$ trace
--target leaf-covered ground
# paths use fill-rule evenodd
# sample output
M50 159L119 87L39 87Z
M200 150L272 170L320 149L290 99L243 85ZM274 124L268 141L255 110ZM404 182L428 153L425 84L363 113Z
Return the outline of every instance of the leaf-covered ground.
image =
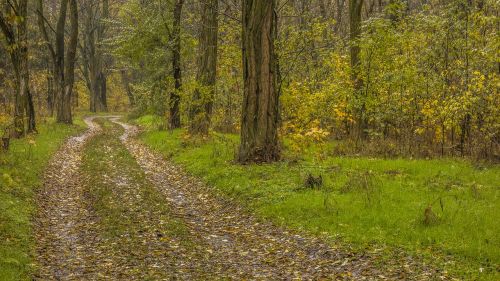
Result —
M270 164L239 165L233 161L240 140L238 135L213 132L209 138L203 139L192 136L184 129L170 131L162 130L164 121L160 116L147 115L134 120L144 130L138 138L149 147L221 193L235 199L258 216L272 221L276 224L322 236L332 244L351 245L360 251L376 251L385 253L389 259L397 249L419 257L432 264L463 280L500 280L500 223L500 195L500 165L455 158L418 159L353 156L338 156L335 151L337 145L346 145L344 141L332 141L306 144L307 149L298 154L291 145L288 137L283 138L283 160ZM314 178L322 177L322 185L309 186L310 175Z
M57 124L50 119L41 121L38 127L39 133L22 139L11 139L11 144L8 152L0 151L0 280L28 280L32 271L32 258L31 252L34 246L32 235L31 219L35 211L33 200L37 189L42 183L42 177L45 167L53 155L64 142L67 137L79 133L84 129L79 120L77 125L71 126Z
M268 222L257 219L236 203L215 193L210 188L153 152L133 138L137 130L134 126L119 122L118 118L110 118L115 124L101 118L96 122L91 118L86 118L90 128L83 136L68 141L52 161L46 173L45 184L38 199L40 214L37 219L37 261L39 266L35 279L46 280L195 280L219 279L252 280L396 280L423 280L448 279L444 274L403 253L394 253L394 259L383 259L376 253L356 253L347 247L334 247L319 239L278 227Z
M94 265L89 258L93 250L93 243L97 237L94 230L95 219L87 208L80 173L80 169L84 147L87 142L101 131L100 127L92 122L93 118L87 118L85 121L89 128L85 133L77 137L71 137L55 155L49 164L44 176L44 184L38 193L37 200L38 213L34 221L35 227L37 261L39 262L39 269L34 278L42 280L48 279L53 280L66 280L75 279L86 274L86 270Z

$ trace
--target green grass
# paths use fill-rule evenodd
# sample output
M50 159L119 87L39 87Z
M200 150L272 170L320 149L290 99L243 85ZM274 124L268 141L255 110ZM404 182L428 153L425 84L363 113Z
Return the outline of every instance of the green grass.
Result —
M165 120L163 120L160 116L154 115L146 115L138 118L134 120L134 124L135 123L139 125L143 128L150 130L154 130L158 129L163 126L164 126Z
M118 138L123 131L121 127L101 119L97 119L105 131L87 144L82 161L82 172L89 177L84 182L85 191L90 199L91 208L98 219L96 225L101 238L99 242L99 249L103 251L103 255L116 255L114 260L125 258L132 261L133 267L123 267L123 276L140 276L141 280L165 280L170 272L165 272L163 268L152 267L151 264L157 256L173 262L178 258L175 253L165 248L158 248L158 244L177 245L184 249L192 249L196 246L187 227L183 221L172 216L163 195L148 181L142 169Z
M162 232L174 236L185 236L187 232L185 225L181 222L170 217L168 207L163 200L163 196L148 182L143 171L136 161L120 141L118 137L122 134L123 130L121 126L102 119L95 119L104 129L104 133L98 136L87 145L84 153L82 170L86 175L91 175L85 185L86 191L93 200L92 204L100 220L100 224L103 228L106 237L116 240L116 246L121 246L120 241L124 234L136 233L140 230L149 229L156 230L161 228ZM150 218L140 216L156 212L160 212L165 221L152 223ZM108 177L126 180L126 186L112 182L101 180ZM138 194L131 194L132 191Z
M55 124L51 121L39 125L39 134L28 138L12 141L9 153L0 153L0 280L30 280L32 257L33 241L31 233L31 218L35 209L34 200L35 190L40 186L42 173L51 156L58 148L65 138L82 130L82 122L77 120L77 125L71 126Z
M352 244L358 248L378 248L389 249L400 248L419 256L465 279L499 280L498 268L500 259L500 223L499 200L500 166L476 167L464 160L444 159L427 160L360 158L327 156L320 159L311 153L306 155L299 161L285 161L273 164L240 166L232 162L238 139L235 135L217 135L208 141L200 144L184 139L182 130L170 132L152 130L145 131L141 137L144 142L183 167L192 174L201 178L221 192L237 199L260 215L286 225L319 234L325 234L336 241ZM323 187L309 190L303 186L308 173L323 177ZM425 211L431 205L432 215L425 217ZM141 123L145 123L153 118L142 118Z

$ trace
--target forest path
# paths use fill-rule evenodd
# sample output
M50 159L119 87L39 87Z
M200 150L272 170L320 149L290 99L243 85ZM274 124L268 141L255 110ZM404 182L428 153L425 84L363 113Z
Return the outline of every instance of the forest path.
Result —
M317 238L301 236L254 217L237 204L214 194L212 190L133 138L139 132L136 127L119 121L119 117L86 118L89 130L80 137L70 139L56 155L48 167L43 188L38 199L40 214L36 220L38 274L35 279L44 280L289 280L431 280L435 276L431 270L415 263L412 259L392 261L381 266L381 260L370 255L356 254L344 249L336 249Z
M44 185L38 193L37 200L38 213L34 220L36 241L37 242L36 253L39 269L35 278L57 280L70 279L84 274L85 269L93 267L87 251L95 241L96 237L92 230L95 222L85 205L84 194L80 180L79 173L83 149L86 143L103 130L92 120L96 117L89 117L84 120L88 126L88 130L80 136L70 138L54 156L46 169L44 176Z

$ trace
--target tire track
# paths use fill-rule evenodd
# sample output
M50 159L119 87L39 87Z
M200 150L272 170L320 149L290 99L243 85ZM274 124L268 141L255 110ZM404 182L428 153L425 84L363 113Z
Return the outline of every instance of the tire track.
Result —
M139 131L137 127L121 122L116 117L111 120L126 129L121 140L144 170L148 178L166 198L173 213L188 224L192 235L197 235L210 247L206 250L213 254L213 258L220 266L221 272L214 272L214 276L236 280L433 280L437 276L442 276L438 272L411 259L401 260L394 258L392 264L380 266L380 260L367 254L356 254L345 249L335 249L325 243L320 238L306 237L257 219L235 203L214 195L213 190L189 175L133 138Z
M86 143L103 130L92 120L96 117L89 117L84 120L89 128L82 135L68 139L54 156L46 169L44 176L44 183L37 195L37 203L38 213L34 220L36 244L35 258L38 264L38 269L34 279L39 280L78 280L92 272L93 264L89 262L92 254L89 250L95 242L97 238L91 227L96 223L85 204L84 194L79 179L79 169L82 157L82 151Z

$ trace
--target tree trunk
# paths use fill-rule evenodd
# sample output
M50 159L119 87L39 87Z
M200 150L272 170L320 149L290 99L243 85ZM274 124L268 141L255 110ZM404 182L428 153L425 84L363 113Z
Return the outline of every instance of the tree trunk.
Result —
M85 30L83 54L82 56L84 65L84 75L86 76L87 86L90 93L89 111L93 112L97 112L97 105L98 101L96 92L98 91L96 80L97 82L96 52L96 48L95 37L96 29L94 26L94 16L97 14L94 10L94 5L98 10L100 5L95 5L93 1L85 2L85 11L87 12L85 18Z
M127 72L127 70L123 69L120 72L121 76L121 80L124 88L127 94L129 101L129 105L132 107L136 106L135 105L135 99L134 95L130 86L130 78Z
M47 105L50 117L51 115L52 117L54 113L55 103L54 82L54 77L53 72L51 68L47 62Z
M21 101L27 116L27 132L29 133L36 132L35 114L32 96L30 91L29 84L30 79L29 70L29 61L28 46L28 29L27 25L28 7L28 0L23 0L18 2L18 7L19 15L22 19L19 24L18 31L18 35L20 43L19 52L20 63L21 85L20 89Z
M350 46L352 79L353 81L355 94L357 103L355 107L357 112L356 115L358 139L365 139L367 136L367 132L368 126L365 114L365 96L363 92L363 81L360 75L360 53L359 40L361 33L361 13L364 0L350 0L349 12L350 20Z
M320 13L322 18L325 19L329 18L328 17L328 10L324 1L325 0L321 0L317 1L319 2Z
M64 67L65 63L65 47L64 36L66 21L67 8L68 4L68 0L61 0L60 10L56 27L55 42L55 66L54 66L56 77L56 116L57 122L64 122L65 116L64 107L65 101L63 100L65 96L65 71Z
M340 36L343 35L341 30L343 18L342 19L344 9L345 1L347 0L336 0L336 17L335 19L336 21L334 29L336 34Z
M53 45L45 27L45 18L43 14L43 0L39 0L37 6L38 22L39 28L51 57L54 66L51 70L54 75L53 79L54 83L55 100L51 101L55 104L57 122L71 124L72 122L71 101L74 82L74 70L76 58L76 50L78 42L78 11L77 0L61 0L60 4L59 11L55 32L55 41ZM68 3L70 11L69 17L71 23L69 32L68 47L67 53L65 53L65 36L66 20L68 9Z
M100 18L98 18L98 38L97 42L98 44L97 48L98 52L98 61L99 59L98 68L99 73L98 76L99 92L97 93L98 97L100 111L108 111L107 102L107 86L106 63L106 57L103 48L103 42L105 38L106 28L105 22L109 16L109 0L102 0L102 6Z
M84 73L90 95L90 112L96 112L107 111L107 101L106 88L102 86L106 86L105 61L104 52L102 48L102 43L105 37L106 27L104 21L109 17L109 4L107 0L94 1L90 0L84 3L86 5L85 9L87 12L85 15L85 21L84 46L82 49L82 55L84 66Z
M180 58L181 46L181 40L180 36L181 28L181 21L182 9L184 0L176 0L173 13L173 20L172 40L173 44L172 55L172 61L174 84L174 90L170 94L170 109L170 116L169 125L170 129L175 129L181 127L180 113L179 107L180 103L180 92L182 85L182 78Z
M12 54L11 54L14 67L16 80L15 83L14 111L14 128L13 137L18 138L22 137L25 132L24 118L25 119L25 96L28 90L26 82L25 71L21 64L22 56L21 52L18 48L17 50L11 50Z
M74 73L76 57L76 52L78 40L78 9L76 0L68 0L69 4L70 12L69 16L71 25L70 28L70 36L65 60L63 62L64 72L63 77L58 100L57 117L57 122L71 124L72 122L71 102L74 83ZM64 56L64 48L61 55Z
M218 22L218 0L205 0L202 2L203 8L199 44L199 52L197 80L198 86L195 90L193 96L193 102L192 109L190 113L191 124L190 129L191 133L204 135L208 134L213 105L213 101L215 93L217 58Z
M101 70L98 81L99 85L99 103L101 111L105 111L104 112L108 111L107 100L107 79L106 75L102 69L102 62L101 64Z
M44 42L47 47L48 52L53 66L49 66L49 63L47 62L47 99L48 108L50 116L53 116L56 105L57 95L57 84L58 74L56 70L56 62L57 60L55 50L50 40L49 36L45 27L45 19L43 13L43 0L37 0L37 8L36 12L37 16L37 22L40 32L42 35Z
M279 160L280 156L280 150L278 138L279 112L279 93L276 88L277 64L274 51L274 41L276 33L275 1L261 0L243 0L243 31L242 35L243 43L243 52L244 96L242 113L241 138L238 159L239 163L258 162L269 162Z
M28 39L27 17L28 13L28 0L22 0L17 3L16 9L12 9L12 6L5 6L6 11L12 11L19 20L12 24L4 17L3 12L0 16L0 27L10 47L10 55L16 79L15 85L14 108L14 128L13 137L20 137L25 134L26 127L28 133L32 132L36 132L35 115L33 103L31 94L29 90ZM27 126L24 125L26 120Z
M28 118L27 123L28 121L27 127L28 125L28 133L37 133L36 126L35 113L35 109L33 101L33 96L28 86L27 86L26 99L26 111ZM26 84L26 85L30 85L27 81ZM29 77L28 80L29 82Z

